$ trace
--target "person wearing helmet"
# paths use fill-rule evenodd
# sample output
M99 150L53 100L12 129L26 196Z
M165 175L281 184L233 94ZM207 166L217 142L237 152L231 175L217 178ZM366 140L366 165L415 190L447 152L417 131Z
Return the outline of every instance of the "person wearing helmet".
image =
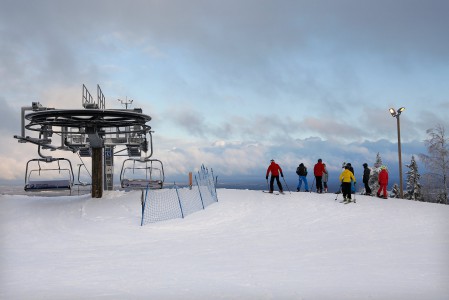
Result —
M367 163L365 163L363 164L364 170L363 177L363 181L365 188L365 195L371 195L371 189L368 184L370 176L370 168L369 168Z
M344 200L342 201L346 203L351 201L351 184L352 182L356 183L356 180L353 174L350 170L350 166L346 165L344 169L339 178L341 184L343 196Z
M281 167L276 163L275 163L274 159L272 159L270 164L268 168L267 167L266 177L267 181L270 173L271 173L270 186L270 188L269 193L273 193L274 186L274 182L275 178L279 189L280 194L281 193L283 193L283 188L281 183L279 179L279 175L280 173L281 177L284 177L283 174Z
M377 192L377 197L381 197L381 192L383 192L383 198L385 199L389 198L387 196L388 176L388 172L386 166L381 166L381 171L379 172L378 181L378 182L380 186Z

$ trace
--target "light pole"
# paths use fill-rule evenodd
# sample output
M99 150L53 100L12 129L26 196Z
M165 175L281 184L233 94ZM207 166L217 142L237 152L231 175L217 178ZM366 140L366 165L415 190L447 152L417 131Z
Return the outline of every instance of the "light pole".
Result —
M391 115L397 119L397 126L398 146L398 150L399 166L400 186L400 198L403 199L403 183L402 168L401 149L400 127L400 115L405 109L405 107L401 107L396 111L395 109L391 108L389 110Z

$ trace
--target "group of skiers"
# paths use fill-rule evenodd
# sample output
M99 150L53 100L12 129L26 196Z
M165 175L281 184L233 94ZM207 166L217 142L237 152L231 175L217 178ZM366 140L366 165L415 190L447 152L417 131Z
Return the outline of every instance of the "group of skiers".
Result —
M350 163L343 163L343 170L339 177L341 191L346 202L351 202L351 193L355 193L355 188L356 180L354 174L354 169ZM316 183L316 193L328 193L328 173L326 166L320 157L314 167L314 180ZM276 180L280 193L283 193L283 188L278 176L284 177L281 167L272 159L270 164L266 172L266 179L268 184L268 178L271 172L269 188L269 193L273 193L274 187L274 181ZM383 194L383 198L387 200L388 172L386 166L381 166L378 178L379 188L376 195L381 198L381 193ZM300 163L296 170L299 180L298 178L297 192L300 192L303 182L305 191L309 193L309 187L307 179L307 167L302 163ZM364 165L363 181L365 188L365 195L371 195L372 192L369 186L369 180L371 171L366 162Z

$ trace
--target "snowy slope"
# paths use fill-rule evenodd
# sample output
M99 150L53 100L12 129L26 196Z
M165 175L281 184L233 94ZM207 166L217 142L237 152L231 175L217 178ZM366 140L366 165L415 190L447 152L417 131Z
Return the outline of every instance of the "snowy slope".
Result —
M392 199L387 200L357 195L357 203L344 205L334 201L335 194L288 193L284 195L271 195L256 191L219 189L218 194L219 202L184 218L140 226L140 192L109 192L101 199L91 199L89 195L65 197L0 196L1 249L0 299L347 299L447 299L449 292L449 206Z

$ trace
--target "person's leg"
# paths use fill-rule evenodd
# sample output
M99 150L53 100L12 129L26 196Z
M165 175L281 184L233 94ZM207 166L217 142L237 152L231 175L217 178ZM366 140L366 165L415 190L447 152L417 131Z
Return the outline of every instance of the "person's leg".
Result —
M384 198L387 198L387 185L383 185L383 194Z
M364 182L365 188L365 193L366 195L370 195L371 194L371 190L368 184L368 182Z
M299 193L302 183L302 176L298 176L298 181L297 190Z
M305 186L305 189L307 193L309 190L308 182L306 176L302 176Z
M316 176L317 188L317 192L320 193L321 193L323 188L322 185L322 177L320 176Z
M346 182L342 183L342 191L344 200L348 199L348 197L349 197L351 193L350 188L350 183L344 183Z
M280 192L283 192L283 188L279 178L279 176L274 177L276 178L276 181Z
M353 186L353 182L352 181L348 183L347 184L347 198L349 201L353 198L351 198Z
M273 192L274 186L274 176L271 176L270 181L270 192Z

